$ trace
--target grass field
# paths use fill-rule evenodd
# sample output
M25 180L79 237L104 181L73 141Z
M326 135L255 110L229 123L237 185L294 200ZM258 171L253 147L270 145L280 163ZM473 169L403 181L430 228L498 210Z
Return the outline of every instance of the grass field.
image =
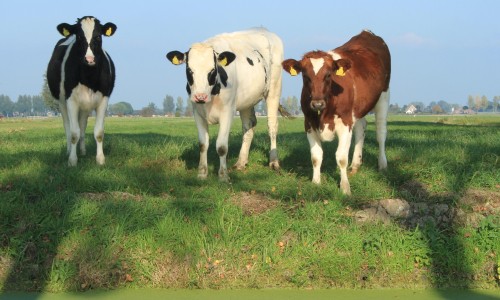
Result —
M78 167L68 169L64 134L61 119L0 119L0 291L83 291L92 289L126 287L143 288L231 289L254 288L473 288L499 289L500 217L497 213L500 206L500 116L418 117L390 116L387 146L388 170L382 174L377 171L377 148L373 122L369 122L362 166L359 172L350 178L352 197L343 196L338 187L339 176L335 161L336 142L325 144L321 187L310 183L312 172L308 143L303 130L303 119L281 119L278 146L282 170L278 173L267 168L269 147L266 119L259 119L247 170L230 172L231 184L219 183L217 177L219 161L214 149L217 126L210 127L209 177L205 182L197 179L198 145L194 119L138 118L107 118L104 146L106 165L100 168L95 162L95 143L92 136L93 119L87 131L87 157L79 157ZM421 223L416 226L405 226L400 222L360 224L354 217L356 211L376 201L391 198L402 199L410 203L444 204L453 209L476 216L471 222ZM241 137L241 123L236 119L230 137L228 165L236 163Z

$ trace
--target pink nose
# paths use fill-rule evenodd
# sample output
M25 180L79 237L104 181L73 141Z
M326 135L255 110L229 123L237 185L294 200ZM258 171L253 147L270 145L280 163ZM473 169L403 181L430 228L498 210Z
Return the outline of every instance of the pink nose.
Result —
M92 64L94 63L94 56L86 56L85 58L87 62L87 63Z
M198 93L200 94L195 94L194 97L195 101L198 102L206 102L207 98L208 100L208 95L204 93Z

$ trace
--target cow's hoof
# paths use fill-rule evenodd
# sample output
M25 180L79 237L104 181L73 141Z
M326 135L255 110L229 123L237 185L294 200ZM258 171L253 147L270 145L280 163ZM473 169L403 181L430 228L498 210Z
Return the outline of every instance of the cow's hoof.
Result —
M68 161L68 166L71 167L76 167L77 165L77 159L74 160L70 159Z
M105 157L104 155L100 156L98 156L100 155L96 156L96 160L97 164L102 166L103 165L105 164Z
M273 170L279 171L281 169L279 163L279 161L273 161L269 163L269 167Z
M233 169L240 171L242 171L246 169L246 165L244 164L236 163L233 167Z

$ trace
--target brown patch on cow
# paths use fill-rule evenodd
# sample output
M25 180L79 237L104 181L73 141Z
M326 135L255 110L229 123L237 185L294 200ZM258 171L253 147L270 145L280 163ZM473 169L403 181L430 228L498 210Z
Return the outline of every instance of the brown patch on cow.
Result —
M230 202L240 207L246 216L260 215L278 206L279 202L254 191L249 192L240 192L234 195L230 198Z
M201 152L205 152L206 151L206 147L205 144L201 144L200 142L199 147L199 151Z
M221 147L217 148L217 152L219 156L225 156L227 153L227 147L225 146L219 146Z

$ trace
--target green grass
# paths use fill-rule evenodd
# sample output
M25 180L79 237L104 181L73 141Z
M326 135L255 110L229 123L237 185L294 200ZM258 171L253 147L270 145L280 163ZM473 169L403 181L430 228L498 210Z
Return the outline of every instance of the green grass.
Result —
M336 142L325 144L321 187L310 183L312 170L308 145L301 118L290 120L281 119L278 145L282 170L278 173L267 168L269 146L265 118L259 119L247 169L241 172L233 171L231 184L219 183L217 177L219 160L214 148L217 126L210 127L209 178L205 181L197 180L198 146L196 129L193 119L135 118L107 118L104 148L107 165L100 167L95 164L95 143L92 136L93 119L87 131L87 157L79 157L77 168L68 168L64 135L61 119L31 120L0 120L0 289L4 291L76 291L103 288L129 287L234 289L241 288L409 288L499 288L500 219L496 214L483 218L477 226L453 226L446 228L436 225L407 228L398 223L361 225L354 222L353 213L365 204L387 198L401 198L410 202L443 203L470 211L478 208L469 201L463 208L464 198L482 194L491 198L500 195L500 116L423 117L390 116L387 146L388 170L382 174L377 171L377 148L373 122L369 122L362 169L350 179L352 196L344 197L338 189L339 176L335 161ZM236 163L241 138L241 123L236 119L230 138L228 165ZM493 198L492 205L500 205L500 200Z

